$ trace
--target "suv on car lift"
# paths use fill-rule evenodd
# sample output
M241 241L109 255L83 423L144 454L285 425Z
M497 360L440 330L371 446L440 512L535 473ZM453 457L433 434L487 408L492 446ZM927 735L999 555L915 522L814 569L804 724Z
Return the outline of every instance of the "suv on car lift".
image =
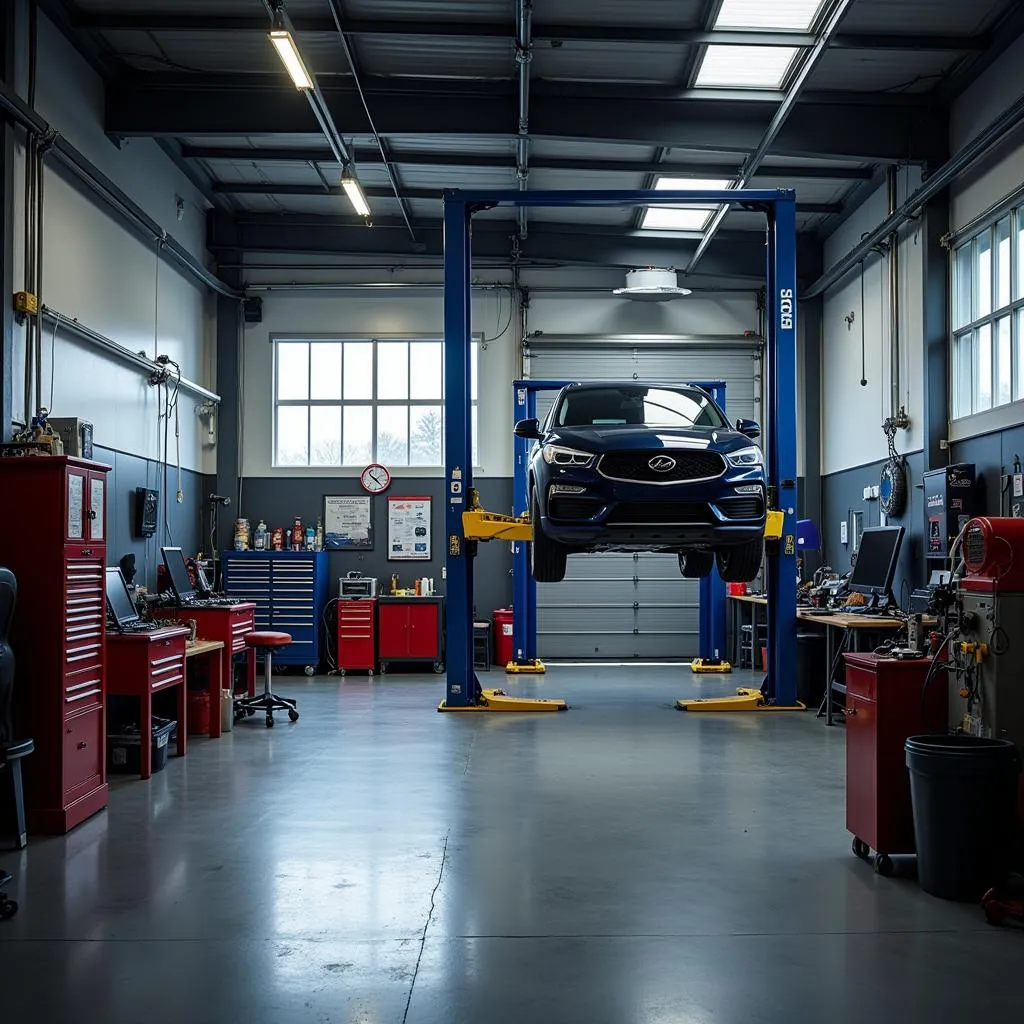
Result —
M745 582L755 578L763 560L766 513L766 485L762 451L752 442L761 435L757 423L740 419L733 428L708 393L693 385L597 382L570 384L559 393L543 426L535 418L518 422L515 435L537 441L529 465L530 512L534 527L530 566L537 582L559 582L564 579L568 554L601 551L647 551L677 553L684 578L708 576L715 562L724 581Z

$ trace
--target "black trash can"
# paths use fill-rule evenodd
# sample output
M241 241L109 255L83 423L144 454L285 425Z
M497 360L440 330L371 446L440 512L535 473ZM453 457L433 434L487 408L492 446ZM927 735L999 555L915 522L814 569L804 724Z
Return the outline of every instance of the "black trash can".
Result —
M937 897L954 900L974 900L1008 874L1014 844L1015 812L1020 762L1013 742L962 735L912 736L905 743L906 761L910 776L919 881L922 888Z

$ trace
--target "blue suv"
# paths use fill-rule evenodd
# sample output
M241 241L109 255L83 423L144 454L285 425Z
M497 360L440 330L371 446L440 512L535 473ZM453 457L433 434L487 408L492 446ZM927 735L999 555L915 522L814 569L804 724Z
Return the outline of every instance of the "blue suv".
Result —
M515 435L537 441L529 465L530 511L534 529L530 563L537 582L559 582L564 579L568 554L601 551L647 551L677 553L683 577L705 577L716 563L723 580L747 583L759 573L763 556L767 500L762 450L753 443L761 434L755 422L742 419L732 426L707 392L692 385L599 382L572 384L561 390L543 426L535 419L518 422Z

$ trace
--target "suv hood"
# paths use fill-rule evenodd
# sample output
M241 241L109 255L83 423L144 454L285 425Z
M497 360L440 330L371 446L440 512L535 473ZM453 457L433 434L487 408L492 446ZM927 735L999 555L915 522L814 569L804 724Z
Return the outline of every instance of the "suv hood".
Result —
M726 453L755 444L746 436L728 428L713 429L703 428L682 429L624 425L608 425L591 427L561 428L548 432L542 442L558 444L596 453L659 449L686 450L711 450Z

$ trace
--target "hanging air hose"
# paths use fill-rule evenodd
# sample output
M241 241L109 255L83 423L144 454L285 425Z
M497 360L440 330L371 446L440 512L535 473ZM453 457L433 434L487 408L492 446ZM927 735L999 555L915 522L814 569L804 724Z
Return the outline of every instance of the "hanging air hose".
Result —
M908 494L906 472L906 459L896 451L895 442L897 427L895 421L891 418L885 421L883 428L888 444L889 457L881 472L879 495L881 509L887 517L900 517L905 510Z

